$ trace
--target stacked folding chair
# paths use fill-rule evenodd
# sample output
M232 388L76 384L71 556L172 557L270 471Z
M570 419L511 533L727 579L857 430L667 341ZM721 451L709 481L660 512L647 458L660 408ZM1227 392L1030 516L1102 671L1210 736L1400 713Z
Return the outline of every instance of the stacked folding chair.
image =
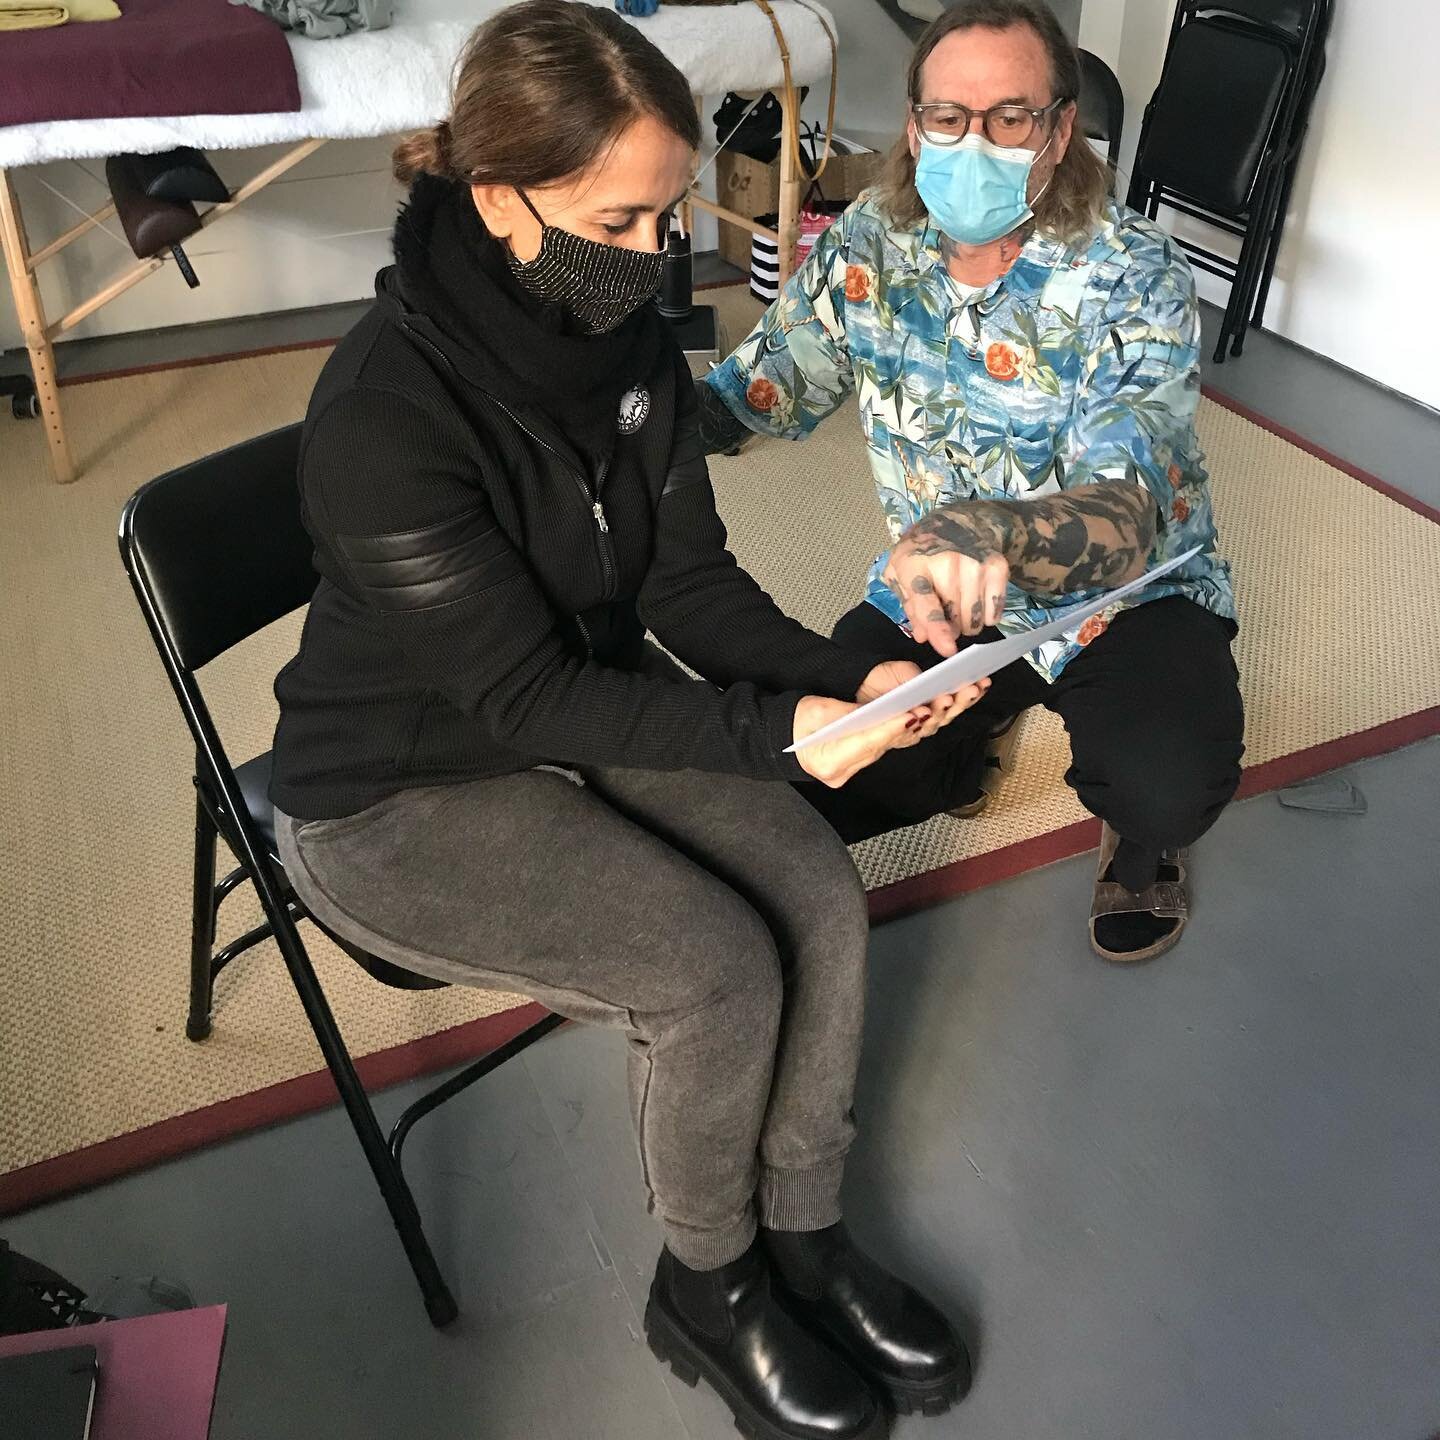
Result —
M1231 293L1215 355L1218 364L1230 353L1239 357L1249 325L1261 326L1313 101L1325 68L1325 49L1334 0L1178 0L1160 83L1145 113L1127 203L1152 218L1165 206L1240 238L1239 258L1232 260L1185 239L1177 239L1195 265L1230 281Z
M1091 52L1082 49L1077 51L1081 70L1081 85L1078 100L1078 126L1087 139L1100 142L1105 146L1107 161L1112 172L1112 194L1114 173L1119 161L1124 119L1124 95L1119 79L1106 63Z

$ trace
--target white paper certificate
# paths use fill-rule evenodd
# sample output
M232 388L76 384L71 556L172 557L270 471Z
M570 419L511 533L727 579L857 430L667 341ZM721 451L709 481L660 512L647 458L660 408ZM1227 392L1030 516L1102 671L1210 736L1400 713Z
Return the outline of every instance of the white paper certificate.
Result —
M1151 569L1136 580L1082 604L1071 606L1040 627L993 642L973 644L841 719L824 726L800 742L787 748L787 753L849 735L988 676L1030 653L1043 643L1056 638L1190 560L1203 548L1198 546Z

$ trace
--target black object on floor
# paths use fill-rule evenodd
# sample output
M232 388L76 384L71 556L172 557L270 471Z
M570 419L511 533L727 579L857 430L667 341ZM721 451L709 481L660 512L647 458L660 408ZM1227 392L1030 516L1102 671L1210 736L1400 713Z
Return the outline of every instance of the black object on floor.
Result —
M10 398L12 416L17 419L34 419L39 417L40 411L38 397L33 380L29 375L17 374L8 376L0 376L0 394Z
M681 349L689 356L718 358L718 333L716 311L712 306L699 306L692 309L689 316L683 321L670 321L671 328Z
M693 279L691 237L672 227L667 236L661 288L655 302L657 310L668 322L682 350L688 355L718 357L717 324L715 308L707 306L695 307L693 303Z
M1104 949L1118 955L1132 955L1158 943L1173 933L1180 921L1172 916L1160 916L1147 911L1128 911L1098 916L1095 921L1095 941ZM1172 884L1180 882L1180 871L1175 863L1162 857L1152 878L1134 886L1129 882L1136 877L1119 878L1114 861L1100 878L1101 883L1112 882L1122 884L1137 895L1151 884Z
M103 1318L87 1308L85 1292L50 1267L12 1249L6 1241L0 1239L0 1335L18 1334L88 1323Z
M97 1355L93 1346L79 1345L70 1347L0 1357L0 1416L4 1416L4 1435L7 1440L88 1440L97 1378Z
M1341 776L1327 775L1279 791L1276 796L1280 804L1288 808L1323 813L1358 816L1366 814L1368 807L1365 797L1359 789Z

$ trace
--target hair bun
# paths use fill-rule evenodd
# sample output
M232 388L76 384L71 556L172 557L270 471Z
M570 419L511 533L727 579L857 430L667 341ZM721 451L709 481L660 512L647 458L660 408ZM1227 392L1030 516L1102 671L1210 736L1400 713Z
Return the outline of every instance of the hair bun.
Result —
M435 166L439 173L448 175L452 169L453 135L449 121L444 119L433 128Z
M392 163L393 174L398 182L408 187L423 173L450 179L453 172L453 135L448 121L443 121L431 129L417 132L403 139L393 152Z

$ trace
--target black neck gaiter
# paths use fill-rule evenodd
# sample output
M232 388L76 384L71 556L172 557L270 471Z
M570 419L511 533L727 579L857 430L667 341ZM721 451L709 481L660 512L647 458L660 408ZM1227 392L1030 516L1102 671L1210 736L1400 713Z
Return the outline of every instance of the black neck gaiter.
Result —
M504 403L539 407L587 456L607 452L613 445L621 396L654 372L671 341L664 322L653 307L642 307L607 335L590 334L560 305L543 303L521 284L510 263L508 247L487 233L466 185L423 176L417 180L394 232L398 279L406 303L437 325L451 350L464 355L467 375Z

